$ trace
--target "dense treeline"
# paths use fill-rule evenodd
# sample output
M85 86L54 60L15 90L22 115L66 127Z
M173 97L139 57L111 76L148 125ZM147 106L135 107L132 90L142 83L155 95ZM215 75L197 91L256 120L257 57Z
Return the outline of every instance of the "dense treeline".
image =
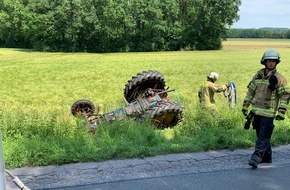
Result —
M290 29L286 28L261 28L259 29L231 29L227 37L232 38L266 38L283 39L290 39Z
M0 0L0 43L1 47L31 48L44 51L77 51L100 52L137 51L155 51L189 49L207 50L216 49L220 49L222 40L227 35L228 29L239 18L238 11L241 4L241 0Z

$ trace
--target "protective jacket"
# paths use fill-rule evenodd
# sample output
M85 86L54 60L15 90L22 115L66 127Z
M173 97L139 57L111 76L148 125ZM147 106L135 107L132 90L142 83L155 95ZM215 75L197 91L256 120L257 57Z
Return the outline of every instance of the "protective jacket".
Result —
M221 92L225 90L226 90L226 86L220 86L210 81L207 81L201 85L198 94L199 100L201 104L202 107L207 108L211 108L215 109L215 103L214 94L217 92Z
M252 105L252 109L255 114L258 115L267 117L274 118L278 109L287 110L287 105L289 101L289 96L290 92L285 78L275 70L271 70L266 76L265 72L265 68L258 71L254 76L251 82L249 83L248 88L243 104L243 108L247 110L250 105Z

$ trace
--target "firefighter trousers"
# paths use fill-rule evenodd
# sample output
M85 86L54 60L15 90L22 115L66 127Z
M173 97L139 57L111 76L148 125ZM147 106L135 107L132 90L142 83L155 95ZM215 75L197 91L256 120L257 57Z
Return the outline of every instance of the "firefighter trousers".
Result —
M253 123L253 126L256 131L257 140L256 141L255 150L251 157L251 159L259 163L263 161L267 162L272 161L272 157L271 138L274 128L274 118L265 117L263 116L255 115Z

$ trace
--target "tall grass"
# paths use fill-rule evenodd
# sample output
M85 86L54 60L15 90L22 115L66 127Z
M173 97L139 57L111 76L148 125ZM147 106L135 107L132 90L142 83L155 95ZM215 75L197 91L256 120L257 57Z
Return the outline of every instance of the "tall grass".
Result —
M6 164L9 167L19 167L27 165L37 165L60 164L75 162L96 161L121 158L142 157L168 153L196 151L203 151L215 149L234 149L254 146L255 134L253 130L243 130L244 119L240 111L247 84L258 69L262 68L259 61L266 48L275 47L281 54L282 61L278 66L278 71L284 75L289 81L290 44L290 40L229 40L224 42L224 50L216 51L202 51L135 53L120 53L102 54L80 53L45 53L19 49L0 49L0 81L1 85L0 114L0 121L4 144ZM149 122L140 124L132 120L120 121L104 124L99 127L95 135L89 135L81 120L74 118L70 112L70 107L76 100L86 98L97 104L102 103L106 112L125 105L122 101L124 86L131 77L139 72L150 69L160 71L165 77L167 86L177 91L169 94L171 98L184 106L184 121L172 129L156 130ZM199 85L206 80L206 75L212 71L220 72L220 78L218 83L222 84L232 80L236 83L238 92L238 103L235 109L229 109L225 98L219 93L216 98L218 109L218 113L206 115L198 106L197 93ZM290 135L289 117L285 121L275 122L276 126L272 139L274 145L289 143Z

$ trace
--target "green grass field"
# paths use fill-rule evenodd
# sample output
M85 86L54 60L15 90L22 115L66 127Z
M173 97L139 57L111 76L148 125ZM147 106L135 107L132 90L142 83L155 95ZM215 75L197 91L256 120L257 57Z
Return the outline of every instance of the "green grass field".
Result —
M282 61L278 66L278 71L290 82L290 40L229 39L223 43L223 49L218 51L191 51L169 52L95 54L91 53L58 53L36 52L20 49L0 49L0 81L1 85L0 114L1 129L4 143L6 166L11 167L18 167L26 165L43 165L122 158L151 156L158 154L194 151L202 151L227 148L232 149L254 146L255 138L253 130L243 131L244 120L241 113L241 105L246 91L246 87L252 77L262 66L260 60L263 53L266 49L271 47L275 48L280 52ZM99 128L96 135L90 136L84 127L81 127L82 123L72 116L70 110L72 104L79 99L88 99L97 104L102 103L106 112L124 105L123 100L123 90L127 82L131 77L145 70L157 70L164 75L168 87L177 91L169 95L184 106L184 121L174 128L161 131L155 130L147 124L140 124L133 121L122 121L104 125ZM212 118L205 117L198 108L197 92L200 84L206 80L207 73L215 71L221 75L218 83L222 84L231 81L236 82L238 93L238 103L235 109L228 109L226 100L221 93L217 98L217 105L220 109L219 114ZM289 113L286 121L276 122L276 127L273 137L273 145L285 144L290 142L290 136Z

